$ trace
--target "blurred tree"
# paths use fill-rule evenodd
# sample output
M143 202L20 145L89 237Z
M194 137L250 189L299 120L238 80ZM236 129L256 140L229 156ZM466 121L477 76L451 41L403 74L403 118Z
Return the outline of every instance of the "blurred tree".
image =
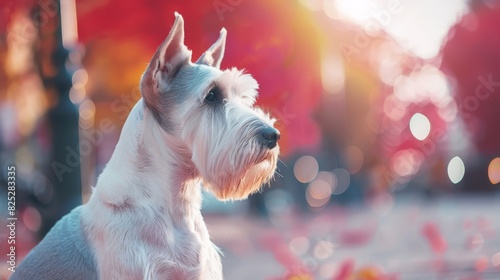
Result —
M462 18L460 22L451 29L449 38L442 51L443 55L442 69L453 78L456 85L456 99L460 115L463 119L472 133L474 142L479 151L484 154L500 154L500 130L498 130L498 119L500 107L500 51L500 34L497 29L500 24L500 6L489 7L485 5L478 5L479 1L474 1L473 10Z
M455 99L458 106L458 113L465 123L472 136L472 140L478 152L475 161L466 173L467 186L473 189L489 186L487 171L488 164L494 157L500 155L500 131L498 127L498 119L500 112L500 36L498 29L500 22L500 6L497 2L489 1L471 1L471 11L467 14L451 29L449 38L442 50L442 68L453 80L455 86L454 91L456 92Z

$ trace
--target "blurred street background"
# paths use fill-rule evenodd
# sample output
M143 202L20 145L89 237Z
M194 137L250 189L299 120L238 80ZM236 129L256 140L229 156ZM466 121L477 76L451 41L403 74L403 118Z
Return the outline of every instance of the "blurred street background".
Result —
M225 279L301 279L363 280L400 279L439 279L462 280L500 279L500 2L493 0L212 0L208 1L174 0L121 1L117 0L3 0L0 6L0 159L1 166L0 217L7 222L7 166L16 165L17 262L48 232L58 219L89 198L91 190L113 151L129 111L141 96L137 85L142 73L157 47L167 35L177 10L185 19L186 44L196 58L215 41L222 26L229 32L222 68L237 67L253 75L260 85L258 105L275 117L282 136L280 142L282 154L275 180L245 201L220 203L208 193L204 194L203 214L214 241L224 251L223 263ZM0 234L0 279L7 279L7 231L2 223Z

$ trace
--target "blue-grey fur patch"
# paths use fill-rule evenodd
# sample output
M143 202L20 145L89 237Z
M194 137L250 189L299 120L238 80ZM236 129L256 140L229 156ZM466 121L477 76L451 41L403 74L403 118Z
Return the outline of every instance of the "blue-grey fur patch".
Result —
M171 123L171 116L174 106L182 103L194 94L198 94L195 91L201 83L210 83L207 79L210 75L210 71L208 71L199 65L185 64L176 72L176 75L171 79L164 77L164 81L160 83L160 100L158 100L160 113L154 115L160 125L166 132L171 132L176 124Z
M84 234L84 230L81 225L81 211L83 206L79 206L61 219L56 224L45 237L26 257L20 264L10 278L12 280L64 280L68 279L77 280L89 280L98 279L97 268L92 251Z

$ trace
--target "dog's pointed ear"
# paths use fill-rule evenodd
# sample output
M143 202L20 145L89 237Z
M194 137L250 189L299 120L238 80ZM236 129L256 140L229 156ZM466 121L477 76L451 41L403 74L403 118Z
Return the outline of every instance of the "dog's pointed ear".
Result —
M225 28L221 28L220 35L216 42L206 51L202 54L202 56L195 62L198 64L204 64L210 66L217 67L215 68L220 68L221 62L223 58L225 49L226 39L227 32Z
M161 124L160 110L161 112L161 98L159 88L163 80L167 82L176 75L183 65L186 64L191 63L191 51L184 45L184 21L182 16L176 12L175 15L175 21L167 37L158 48L146 69L141 79L140 86L142 95L148 108L152 111L156 118Z
M167 37L158 48L146 69L141 79L140 88L145 103L152 112L158 122L162 125L166 123L161 114L162 106L163 105L160 88L162 84L167 83L177 74L183 65L191 63L191 51L187 49L184 43L184 21L182 16L176 12L175 15L175 21Z
M184 43L184 22L183 18L179 13L175 12L175 21L167 37L163 42L158 48L150 63L149 67L154 67L156 71L162 71L167 74L171 74L171 72L175 71L179 64L190 61L191 56L191 52L187 48Z
M173 77L179 69L184 63L189 63L191 58L191 51L184 45L184 22L183 18L179 13L175 12L175 21L167 37L158 48L146 69L142 79L149 85L157 86L162 78L167 77Z

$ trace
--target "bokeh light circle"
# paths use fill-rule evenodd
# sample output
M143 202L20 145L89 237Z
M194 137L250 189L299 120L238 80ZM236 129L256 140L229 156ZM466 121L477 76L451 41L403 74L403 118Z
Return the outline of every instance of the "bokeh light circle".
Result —
M322 240L318 242L317 243L314 248L314 257L319 260L323 260L328 258L332 256L334 251L334 244L331 242L327 240Z
M463 161L460 157L456 156L456 157L452 158L448 164L447 173L448 171L448 176L452 183L457 184L462 180L465 174L465 166Z
M85 88L75 89L77 88L72 87L70 90L69 97L73 104L78 104L84 100L86 96L86 92Z
M306 190L306 199L308 203L311 207L316 208L324 206L329 202L332 192L332 188L330 184L324 180L320 179L317 179L311 182L310 182Z
M93 118L96 110L95 104L90 100L88 99L81 103L79 108L80 116L81 118L85 120L89 120Z
M398 121L402 119L406 113L406 107L403 102L402 102L396 97L392 95L388 96L384 102L383 106L383 110L384 112L390 119L394 121Z
M350 184L350 175L348 171L342 168L338 168L333 170L332 173L337 182L336 186L333 190L333 195L339 195L345 192L348 188Z
M320 171L317 175L315 179L316 180L321 180L327 183L330 187L332 191L336 188L337 184L337 182L336 178L332 172L324 171Z
M424 115L420 113L416 113L411 117L409 125L410 129L410 130L412 134L416 139L421 141L428 137L429 134L431 129L431 125L429 119Z
M310 156L302 156L295 162L294 169L294 174L297 180L302 183L306 183L310 182L315 178L318 173L319 167L319 165L317 161L314 157Z
M318 200L322 200L328 198L332 193L331 185L330 185L326 182L323 180L315 180L311 182L310 182L308 187L309 195L314 199Z
M420 168L424 157L419 151L412 149L402 150L397 152L393 157L391 161L391 167L394 172L398 175L402 177L412 176L416 174Z
M79 69L75 71L72 77L73 88L80 89L82 88L87 84L88 80L88 74L86 70L84 69Z
M489 179L492 184L496 184L500 183L500 157L497 157L491 161L488 167L488 175Z

